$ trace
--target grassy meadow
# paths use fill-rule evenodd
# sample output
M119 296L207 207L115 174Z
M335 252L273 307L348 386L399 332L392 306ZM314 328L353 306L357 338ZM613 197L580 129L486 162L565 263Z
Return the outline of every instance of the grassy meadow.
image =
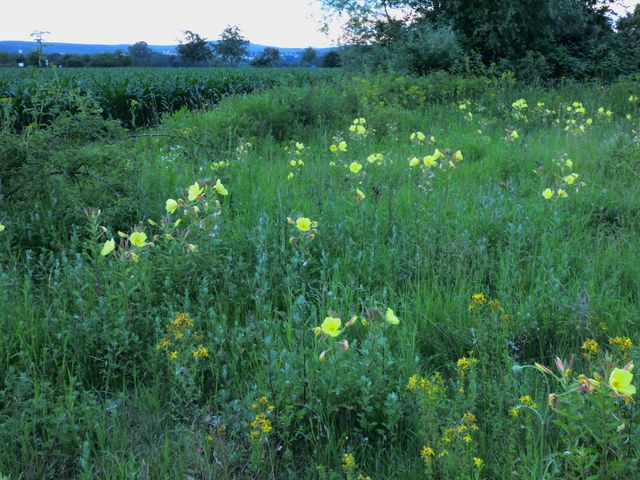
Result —
M18 122L11 95L1 99L0 160L6 164L0 179L0 478L205 479L603 479L632 478L639 468L640 442L632 364L638 355L640 303L640 191L638 185L640 166L640 83L631 80L608 85L565 82L553 88L523 85L507 78L352 76L341 72L311 83L274 83L265 89L223 98L210 108L168 113L151 129L126 130L88 92L78 91L72 106L53 110L46 122Z

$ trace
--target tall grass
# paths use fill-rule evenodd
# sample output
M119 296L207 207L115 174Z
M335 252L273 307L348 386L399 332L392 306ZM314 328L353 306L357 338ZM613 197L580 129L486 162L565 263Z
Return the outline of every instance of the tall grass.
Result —
M0 204L5 231L0 234L0 372L0 472L13 478L459 478L556 478L569 472L553 408L547 405L548 379L526 365L575 356L575 369L587 368L579 352L584 340L626 336L638 343L640 276L635 252L640 248L637 177L640 156L636 134L638 110L627 98L637 84L547 90L522 86L463 83L436 99L433 86L439 79L370 78L305 86L287 86L222 101L214 110L169 116L153 133L162 135L125 141L122 145L140 165L139 195L131 198L138 222L105 226L110 236L138 225L152 235L148 220L162 217L166 198L180 198L193 181L221 180L231 194L222 198L215 236L191 232L197 251L167 250L160 238L140 252L139 262L98 254L104 238L88 219L83 225L47 225L47 202L31 206L31 222L60 240L57 249L21 248L22 227L11 223L14 204ZM419 452L470 411L478 418L471 443L455 440L445 456L428 466ZM188 313L203 341L184 344L184 358L173 362L158 345L178 311ZM586 185L567 199L547 202L540 193L553 183L554 161L566 154ZM436 146L448 155L460 149L465 159L429 180L409 164L409 157L431 154ZM312 331L329 315L359 319L336 339L349 339L346 352ZM406 387L412 374L428 378L438 371L445 385L432 401ZM593 122L584 133L566 132L567 106L581 100ZM303 244L289 241L299 234L286 218L317 220L318 237ZM469 308L472 295L480 292L500 302L505 319L499 320L488 310ZM271 429L250 440L257 414L272 404ZM348 128L354 118L366 117L368 136L351 139ZM523 96L529 103L528 121L515 118L511 104ZM534 397L536 413L521 407L518 419L509 415L524 394ZM291 141L303 142L302 167L290 167ZM435 145L418 145L409 139L416 130L435 137ZM629 472L637 468L638 442L626 446ZM350 175L339 163L362 162L365 176ZM342 137L349 145L346 153L332 153L328 148ZM457 362L461 357L478 359L464 376ZM386 309L391 307L401 320L396 327L385 322ZM191 354L200 342L208 349L208 357L196 360ZM631 403L626 422L636 436L635 412ZM368 154L384 153L383 163L368 163ZM353 453L357 467L344 466L345 453ZM596 113L601 106L614 111L610 119ZM356 186L366 195L362 203L352 194ZM474 467L471 457L482 458L483 468ZM464 111L458 103L473 98Z

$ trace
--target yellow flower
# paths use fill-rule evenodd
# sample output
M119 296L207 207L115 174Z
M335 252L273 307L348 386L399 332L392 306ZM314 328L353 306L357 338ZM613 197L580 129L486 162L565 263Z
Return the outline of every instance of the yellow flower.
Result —
M172 351L169 355L172 360L175 360L177 358L178 354L178 352L174 350L175 351Z
M328 316L326 317L321 325L322 332L331 337L337 337L341 333L340 328L341 324L341 320L340 318Z
M517 130L515 130L511 133L510 137L514 140L518 139L519 138L519 134L518 134Z
M409 162L409 166L411 167L415 167L419 165L420 164L420 160L416 157L412 157Z
M145 233L136 231L131 234L129 238L130 242L135 246L139 248L144 247L147 239L147 237Z
M616 368L611 372L609 380L609 385L617 394L622 395L626 395L631 396L636 393L636 387L631 384L634 375L630 372L633 367L632 364L629 370L627 370Z
M338 145L338 150L342 152L348 151L347 150L347 144L345 141L341 141Z
M444 154L438 149L436 148L432 156L436 160L440 160L438 159L444 158Z
M207 348L201 345L199 345L196 350L192 352L193 357L196 358L208 357L209 356L209 352Z
M359 163L354 161L350 164L349 169L353 174L356 174L360 172L362 168L362 165Z
M588 339L583 343L582 347L581 347L585 356L588 356L592 354L596 354L600 349L600 348L597 342L593 339Z
M330 147L330 151L335 153L336 152L338 151L338 146L334 144L333 143Z
M481 469L483 466L483 461L481 458L477 457L473 457L473 461L474 465L477 469Z
M346 470L353 470L356 466L355 460L353 454L349 453L345 453L343 457L343 469Z
M302 150L306 147L305 146L303 143L297 142L296 142L295 146L297 150Z
M308 218L304 217L301 217L296 220L296 227L302 232L306 232L310 230L312 225L312 221Z
M563 179L567 184L572 185L575 181L576 177L573 175L569 175L565 177Z
M436 165L437 164L435 156L429 155L428 155L423 158L424 165L428 168L430 168Z
M114 239L110 239L105 242L101 251L101 256L106 256L110 254L115 248L115 241Z
M297 163L295 160L291 160L290 162L290 166L293 167L294 167L298 164Z
M387 308L385 318L387 322L388 323L394 325L398 325L400 322L399 318L395 315L394 311L390 308Z
M462 152L459 150L455 152L453 156L453 160L457 162L462 161L464 157L463 156Z
M567 198L568 196L567 192L563 189L558 189L558 191L557 193L559 198Z
M519 412L517 408L516 407L512 407L509 411L509 416L513 418L518 418L519 414Z
M548 200L552 198L554 195L554 191L549 188L547 188L542 192L542 196L546 199Z
M424 141L426 137L424 133L420 132L418 132L415 134L417 139L420 141Z
M568 168L572 168L573 166L573 162L569 159L567 159L565 163L565 164Z
M217 179L216 183L214 186L214 190L219 194L223 196L227 196L228 195L228 191L225 186L221 183L220 179Z
M358 201L362 201L365 199L365 195L360 189L356 189L356 197Z
M287 176L287 180L292 180L294 177L294 175L291 171Z
M166 211L170 214L174 213L177 208L178 208L178 204L176 200L172 199L167 199L165 207Z
M193 201L202 193L203 189L199 186L198 182L196 182L188 188L188 199L189 201Z
M0 224L0 233L4 231L6 227L1 223Z

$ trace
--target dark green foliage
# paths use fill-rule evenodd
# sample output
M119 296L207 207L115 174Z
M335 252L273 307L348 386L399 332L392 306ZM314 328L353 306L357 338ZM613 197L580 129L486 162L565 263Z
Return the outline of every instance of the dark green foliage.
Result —
M205 65L213 59L213 53L209 47L208 41L204 38L200 37L197 33L188 30L184 32L184 38L177 47L177 52L184 64L189 66L200 65Z
M237 65L248 52L247 47L249 45L249 41L243 36L239 26L235 25L236 26L227 26L221 34L221 38L214 46L215 54L222 58L224 62L230 65Z
M260 55L250 62L251 66L264 67L272 67L277 66L280 60L280 54L279 49L271 47L266 47Z

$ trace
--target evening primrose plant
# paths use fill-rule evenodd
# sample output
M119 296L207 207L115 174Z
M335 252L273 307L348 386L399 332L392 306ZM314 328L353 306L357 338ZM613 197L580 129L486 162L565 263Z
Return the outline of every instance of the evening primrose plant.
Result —
M582 346L584 361L572 368L572 364L556 358L555 363L555 373L551 368L538 364L534 365L545 377L549 386L548 406L553 424L560 432L558 449L552 456L562 467L562 473L572 478L615 478L627 476L638 470L637 461L628 457L628 449L638 447L635 405L636 388L634 384L633 362L619 363L619 357L614 348L599 345L595 339L587 339ZM526 405L530 406L530 397L524 396Z

